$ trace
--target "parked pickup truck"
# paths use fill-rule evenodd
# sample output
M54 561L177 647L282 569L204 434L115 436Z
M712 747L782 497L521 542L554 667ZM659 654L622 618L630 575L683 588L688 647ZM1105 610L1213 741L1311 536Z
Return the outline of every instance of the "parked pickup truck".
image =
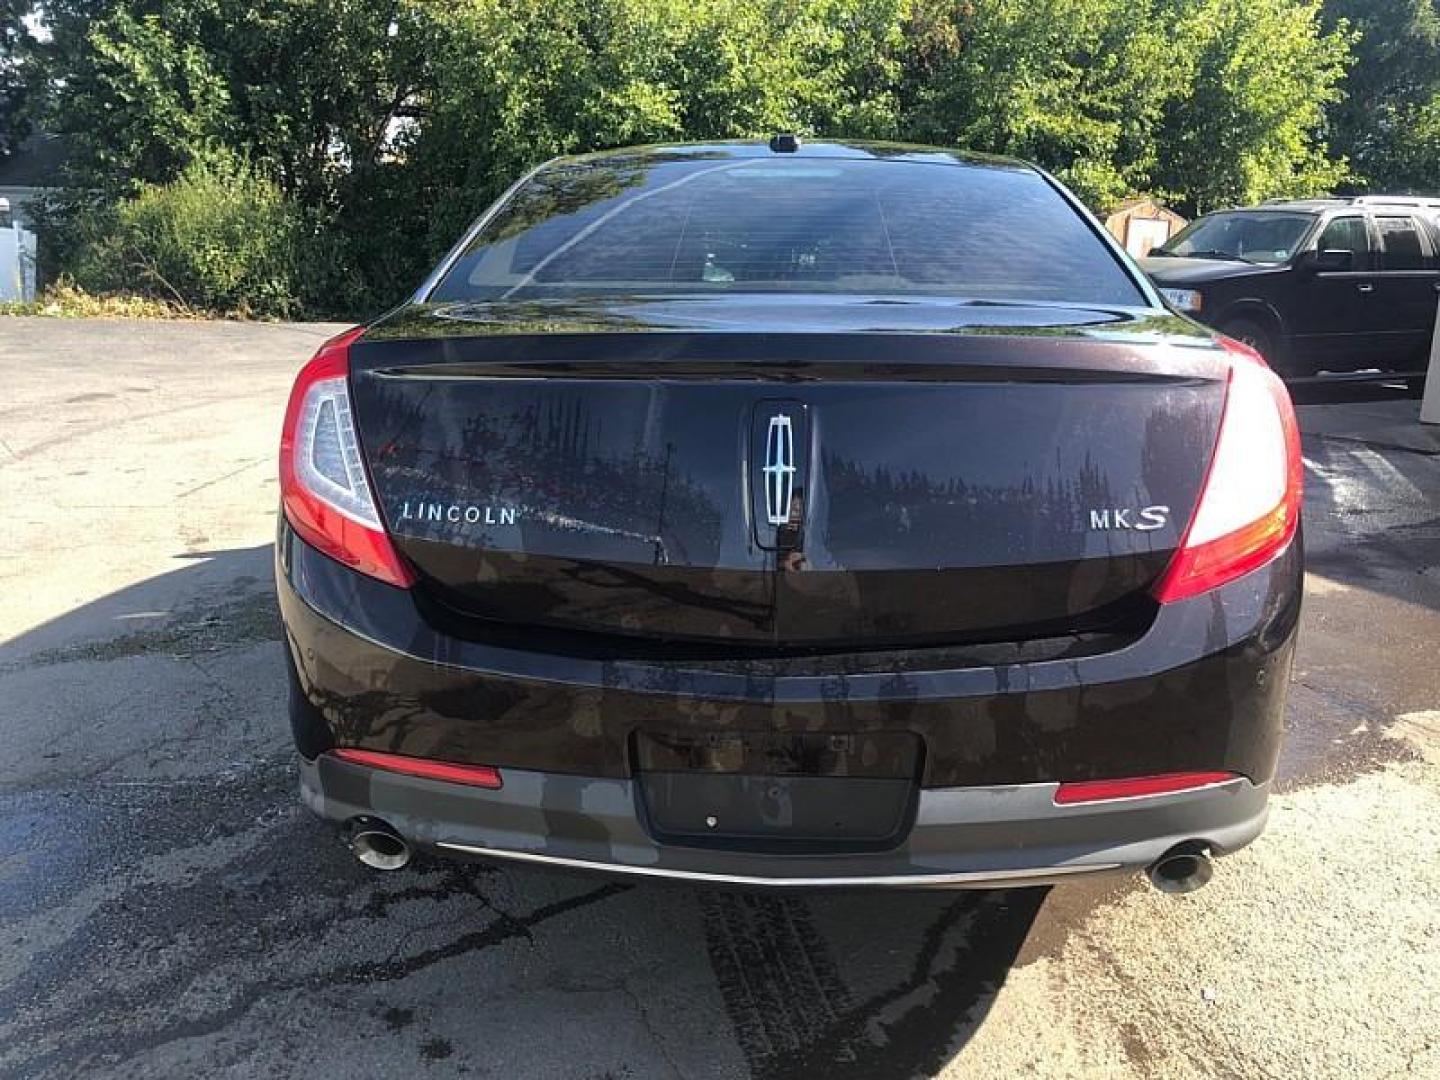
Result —
M1393 196L1366 196L1357 198L1271 201L1257 207L1222 211L1200 217L1142 261L1144 268L1175 306L1232 337L1252 345L1286 376L1375 368L1403 371L1424 369L1440 299L1440 199Z

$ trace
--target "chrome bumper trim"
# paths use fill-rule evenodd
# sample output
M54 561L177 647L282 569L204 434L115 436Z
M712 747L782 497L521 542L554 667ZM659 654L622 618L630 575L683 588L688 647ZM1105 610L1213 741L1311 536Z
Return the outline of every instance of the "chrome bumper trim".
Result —
M832 888L845 887L998 886L1042 882L1058 878L1114 871L1121 868L1121 863L1109 863L950 873L830 877L773 877L680 870L577 859L532 852L491 848L439 841L435 847L463 854L518 861L578 870L705 883L766 887Z

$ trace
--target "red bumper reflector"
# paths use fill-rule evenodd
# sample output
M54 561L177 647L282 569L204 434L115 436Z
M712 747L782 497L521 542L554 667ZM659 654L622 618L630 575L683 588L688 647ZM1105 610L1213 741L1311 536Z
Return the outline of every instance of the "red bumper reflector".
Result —
M1238 774L1227 772L1185 772L1144 777L1093 781L1061 783L1054 796L1054 803L1060 805L1097 802L1135 797L1171 794L1222 783L1237 779Z
M423 778L444 781L497 790L504 784L498 769L491 766L454 763L389 753L350 748L341 748L332 751L333 756L345 762Z

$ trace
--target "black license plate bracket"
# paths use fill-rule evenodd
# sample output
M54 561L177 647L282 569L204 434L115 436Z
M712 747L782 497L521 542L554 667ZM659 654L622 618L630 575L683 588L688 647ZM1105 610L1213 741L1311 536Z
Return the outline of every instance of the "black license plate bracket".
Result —
M887 732L858 734L733 732L672 735L640 732L635 739L635 762L642 813L657 841L682 845L793 853L884 850L901 843L913 819L921 761L922 742L915 734Z

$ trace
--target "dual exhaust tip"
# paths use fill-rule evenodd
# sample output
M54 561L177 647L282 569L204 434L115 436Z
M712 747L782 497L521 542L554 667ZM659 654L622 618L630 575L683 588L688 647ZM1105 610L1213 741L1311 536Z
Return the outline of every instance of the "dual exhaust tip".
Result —
M358 817L349 822L348 842L352 852L359 862L373 869L384 871L402 870L411 860L412 847L391 825L377 818ZM1148 868L1147 875L1152 885L1160 891L1174 895L1194 892L1209 882L1213 875L1213 866L1206 846L1196 842L1188 842L1175 846Z

